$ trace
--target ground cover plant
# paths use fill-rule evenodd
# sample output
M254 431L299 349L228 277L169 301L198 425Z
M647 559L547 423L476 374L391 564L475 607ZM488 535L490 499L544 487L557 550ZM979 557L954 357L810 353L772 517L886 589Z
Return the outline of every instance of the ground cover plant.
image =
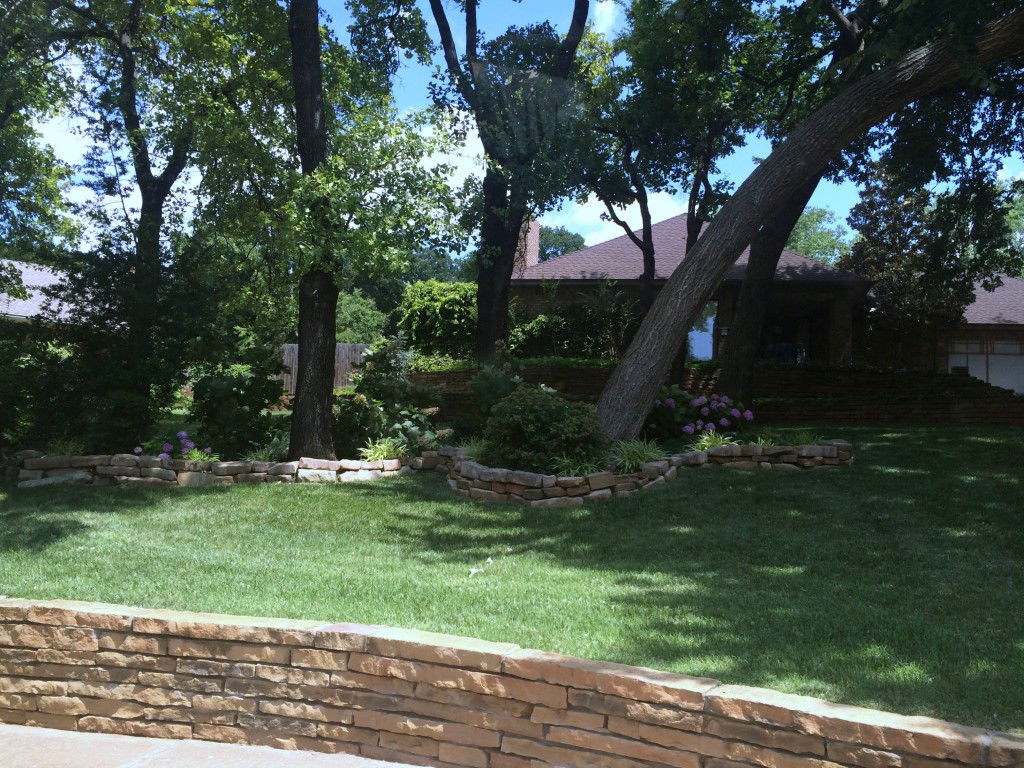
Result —
M959 426L814 426L814 432L853 441L858 462L851 468L794 473L695 469L679 481L630 497L558 511L465 502L452 497L442 478L432 475L341 486L205 486L174 491L124 487L0 491L0 594L34 598L67 598L187 610L376 623L441 631L817 696L837 701L1009 730L1024 730L1024 492L1021 463L1024 449L1020 430Z

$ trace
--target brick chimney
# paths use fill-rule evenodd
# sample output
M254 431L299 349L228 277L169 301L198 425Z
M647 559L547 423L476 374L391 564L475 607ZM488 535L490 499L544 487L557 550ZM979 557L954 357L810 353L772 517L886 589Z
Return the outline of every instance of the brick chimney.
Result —
M531 217L524 222L520 237L520 241L515 260L514 272L517 277L522 277L526 267L534 266L539 263L539 249L540 223L535 219Z

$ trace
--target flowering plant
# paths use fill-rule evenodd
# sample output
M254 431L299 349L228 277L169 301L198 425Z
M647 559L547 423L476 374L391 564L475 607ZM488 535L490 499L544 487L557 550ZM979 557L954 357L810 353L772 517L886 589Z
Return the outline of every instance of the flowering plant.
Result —
M177 447L169 441L155 441L151 444L154 448L153 453L158 448L157 458L168 459L174 458L173 454L177 451L182 459L194 461L219 461L219 456L213 452L210 446L200 449L195 442L191 439L185 430L177 432L176 437L178 441ZM145 452L143 446L137 446L132 450L137 456Z
M753 413L742 404L725 395L715 394L695 396L683 390L677 385L662 388L647 421L646 435L666 440L671 440L721 431L734 433L755 419Z

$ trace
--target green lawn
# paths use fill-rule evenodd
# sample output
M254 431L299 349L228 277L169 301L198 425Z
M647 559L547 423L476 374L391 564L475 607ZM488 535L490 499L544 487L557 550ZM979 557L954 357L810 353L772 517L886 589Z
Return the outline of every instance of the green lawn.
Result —
M819 696L833 700L1005 729L1024 729L1024 431L969 427L855 427L817 428L822 436L847 437L857 446L857 465L848 469L799 473L689 469L678 482L636 496L572 510L533 510L457 502L439 477L420 477L356 486L248 486L183 489L85 488L0 492L0 595L81 599L179 609L389 624L448 632Z

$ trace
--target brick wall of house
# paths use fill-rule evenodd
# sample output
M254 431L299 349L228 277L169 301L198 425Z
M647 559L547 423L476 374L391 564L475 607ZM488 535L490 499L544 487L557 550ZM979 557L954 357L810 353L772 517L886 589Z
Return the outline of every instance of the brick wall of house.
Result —
M523 649L515 645L383 627L169 612L98 604L0 599L0 721L61 729L252 744L350 754L422 765L482 768L552 768L559 765L616 768L1002 768L1024 765L1024 738L920 717L908 717L698 678Z
M754 381L755 409L760 422L779 423L886 421L920 423L971 423L1024 425L1024 398L964 375L921 373L888 373L842 370L766 368L757 370ZM546 365L527 369L523 377L532 384L544 383L567 395L592 402L597 400L613 369ZM473 371L414 373L414 382L441 387L442 417L451 419L473 407L467 384ZM713 368L689 368L674 380L691 393L712 393L717 387L718 370Z

